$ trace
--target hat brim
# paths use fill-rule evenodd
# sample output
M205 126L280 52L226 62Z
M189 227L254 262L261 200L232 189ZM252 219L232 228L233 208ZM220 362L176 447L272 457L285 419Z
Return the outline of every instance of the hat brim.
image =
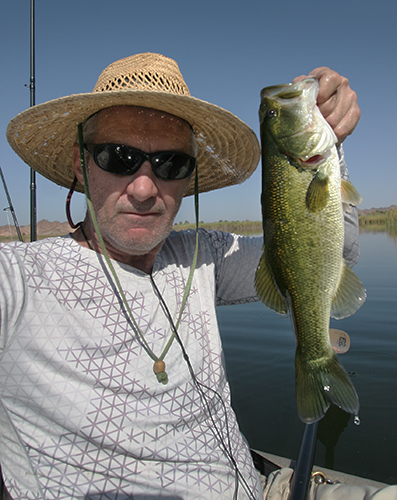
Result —
M198 167L199 191L204 192L240 183L246 180L256 169L260 156L260 149L258 140L252 129L231 113L217 106L190 96L154 91L128 90L97 92L67 96L34 106L17 115L9 124L7 130L7 139L14 151L33 169L56 184L69 188L74 180L73 159L73 146L77 141L77 125L83 123L93 114L102 109L123 105L135 105L163 111L179 117L189 122L195 132L198 148L197 163ZM194 194L194 180L192 179L185 196ZM83 192L83 188L79 183L75 190Z

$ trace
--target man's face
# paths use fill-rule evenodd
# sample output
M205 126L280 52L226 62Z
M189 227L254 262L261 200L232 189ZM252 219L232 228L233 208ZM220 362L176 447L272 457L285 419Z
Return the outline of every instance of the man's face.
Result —
M149 162L145 161L135 175L123 176L105 172L98 167L90 155L88 165L88 183L91 198L102 235L110 255L117 260L125 261L125 256L143 256L149 254L155 255L161 247L162 243L169 233L190 179L169 181L158 179L154 174ZM96 144L110 143L130 146L148 153L163 151L174 151L186 153L194 156L194 136L188 123L172 115L151 109L132 106L122 106L105 109L95 117L94 135L85 138L85 142ZM76 161L76 174L81 182L81 172Z

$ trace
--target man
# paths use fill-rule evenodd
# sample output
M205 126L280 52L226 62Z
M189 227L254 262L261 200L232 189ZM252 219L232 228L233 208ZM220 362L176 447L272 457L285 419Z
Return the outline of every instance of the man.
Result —
M192 171L187 171L187 178L176 180L166 180L157 178L148 161L144 161L131 182L131 175L120 175L110 174L97 166L90 155L88 164L89 168L88 185L93 205L100 208L96 213L109 255L116 260L132 266L150 275L156 256L164 241L171 231L173 222L189 183ZM187 122L169 114L138 106L116 106L101 111L88 120L86 128L90 127L90 134L84 133L84 140L96 144L120 144L150 153L161 151L173 151L192 156L191 164L194 168L196 153L196 145L193 131ZM85 247L90 243L96 250L100 250L91 218L87 213L87 218L73 236ZM74 165L76 177L84 185L80 161L79 148L77 143L74 148ZM83 238L82 231L87 235L88 242Z
M183 196L194 193L194 172L197 168L199 192L239 183L252 173L259 160L259 145L253 132L232 114L191 96L175 62L158 54L139 54L114 63L102 72L93 93L66 97L31 108L11 121L7 134L11 146L33 168L58 184L69 187L76 176L78 190L86 190L89 210L74 234L25 245L18 243L4 246L0 254L1 284L0 460L6 485L13 499L120 499L261 498L261 484L231 407L215 313L215 305L256 300L253 277L261 252L261 241L217 232L200 231L197 251L195 232L169 233ZM312 73L320 79L319 104L341 141L355 128L359 115L356 98L345 79L323 67ZM77 134L77 124L84 124L82 136ZM352 262L358 257L353 249L349 257Z

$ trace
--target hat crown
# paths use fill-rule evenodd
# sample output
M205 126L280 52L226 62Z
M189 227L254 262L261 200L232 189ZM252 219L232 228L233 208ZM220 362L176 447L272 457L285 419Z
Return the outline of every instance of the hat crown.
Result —
M150 90L190 96L190 92L183 78L178 65L174 60L159 54L146 53L131 56L117 61L111 64L102 71L94 88L93 92L115 91L126 90Z

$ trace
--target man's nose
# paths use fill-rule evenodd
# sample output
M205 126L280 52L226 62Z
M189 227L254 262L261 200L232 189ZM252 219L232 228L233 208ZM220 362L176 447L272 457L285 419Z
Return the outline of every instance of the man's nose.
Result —
M156 182L156 178L148 161L145 161L139 169L137 173L133 176L131 181L127 187L127 193L135 199L141 202L156 196L158 193L158 188Z

